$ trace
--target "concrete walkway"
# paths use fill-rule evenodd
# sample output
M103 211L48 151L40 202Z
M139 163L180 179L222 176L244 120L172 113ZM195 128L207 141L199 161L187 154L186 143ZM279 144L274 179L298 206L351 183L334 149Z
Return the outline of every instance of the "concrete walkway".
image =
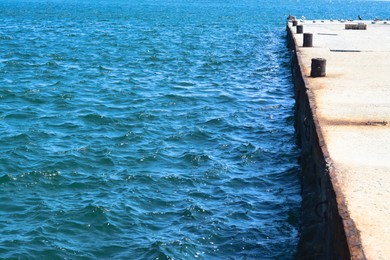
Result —
M303 33L313 33L313 47L300 47L303 43L303 34L295 34L296 28L292 28L309 84L308 91L313 92L315 112L334 168L351 217L359 231L364 252L367 259L390 259L390 23L382 22L361 21L368 25L366 30L345 30L345 24L352 24L358 22L320 21L306 21L297 23L303 25ZM320 78L310 78L311 58L323 58L327 59L326 77Z

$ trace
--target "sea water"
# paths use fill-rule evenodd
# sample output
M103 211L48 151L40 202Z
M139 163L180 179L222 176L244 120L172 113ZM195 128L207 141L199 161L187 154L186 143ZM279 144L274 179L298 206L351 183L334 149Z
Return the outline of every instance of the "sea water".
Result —
M299 152L294 135L293 118L294 99L285 34L286 17L291 14L313 19L353 19L360 15L367 19L385 15L390 5L384 1L275 1L251 0L231 1L201 0L137 1L0 0L0 258L73 259L197 259L290 259L294 257L299 236L300 187L298 158Z

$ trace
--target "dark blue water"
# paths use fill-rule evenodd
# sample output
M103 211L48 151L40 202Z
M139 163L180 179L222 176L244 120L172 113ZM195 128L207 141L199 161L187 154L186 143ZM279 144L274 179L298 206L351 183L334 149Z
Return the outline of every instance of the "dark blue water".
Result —
M353 18L359 14L368 19L387 15L389 2L357 1L222 1L210 0L130 1L0 0L0 219L0 258L42 258L213 259L289 259L294 257L298 238L300 195L297 158L300 154L294 140L292 86L289 68L289 54L285 46L285 18L290 14L304 15L309 19L332 18Z

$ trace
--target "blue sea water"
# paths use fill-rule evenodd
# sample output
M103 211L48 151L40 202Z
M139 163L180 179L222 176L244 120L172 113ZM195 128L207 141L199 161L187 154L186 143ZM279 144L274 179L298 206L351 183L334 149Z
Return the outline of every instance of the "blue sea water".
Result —
M303 15L308 19L353 18L360 14L367 19L389 16L390 3L386 1L346 1L252 0L230 1L204 0L199 1L177 0L160 1L90 0L76 1L54 0L0 0L0 216L0 258L75 259L113 258L122 259L293 259L298 241L300 195L298 149L295 143L293 124L293 93L284 28L288 14Z

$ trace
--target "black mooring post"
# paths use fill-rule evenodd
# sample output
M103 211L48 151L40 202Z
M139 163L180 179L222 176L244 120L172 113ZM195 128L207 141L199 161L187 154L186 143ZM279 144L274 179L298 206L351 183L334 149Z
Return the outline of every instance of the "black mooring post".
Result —
M322 77L326 76L326 59L322 58L313 58L311 64L311 72L310 76L313 77Z
M296 33L298 34L302 34L303 32L303 25L297 25L296 28Z
M313 45L313 34L311 33L304 33L303 36L303 47L312 47Z

